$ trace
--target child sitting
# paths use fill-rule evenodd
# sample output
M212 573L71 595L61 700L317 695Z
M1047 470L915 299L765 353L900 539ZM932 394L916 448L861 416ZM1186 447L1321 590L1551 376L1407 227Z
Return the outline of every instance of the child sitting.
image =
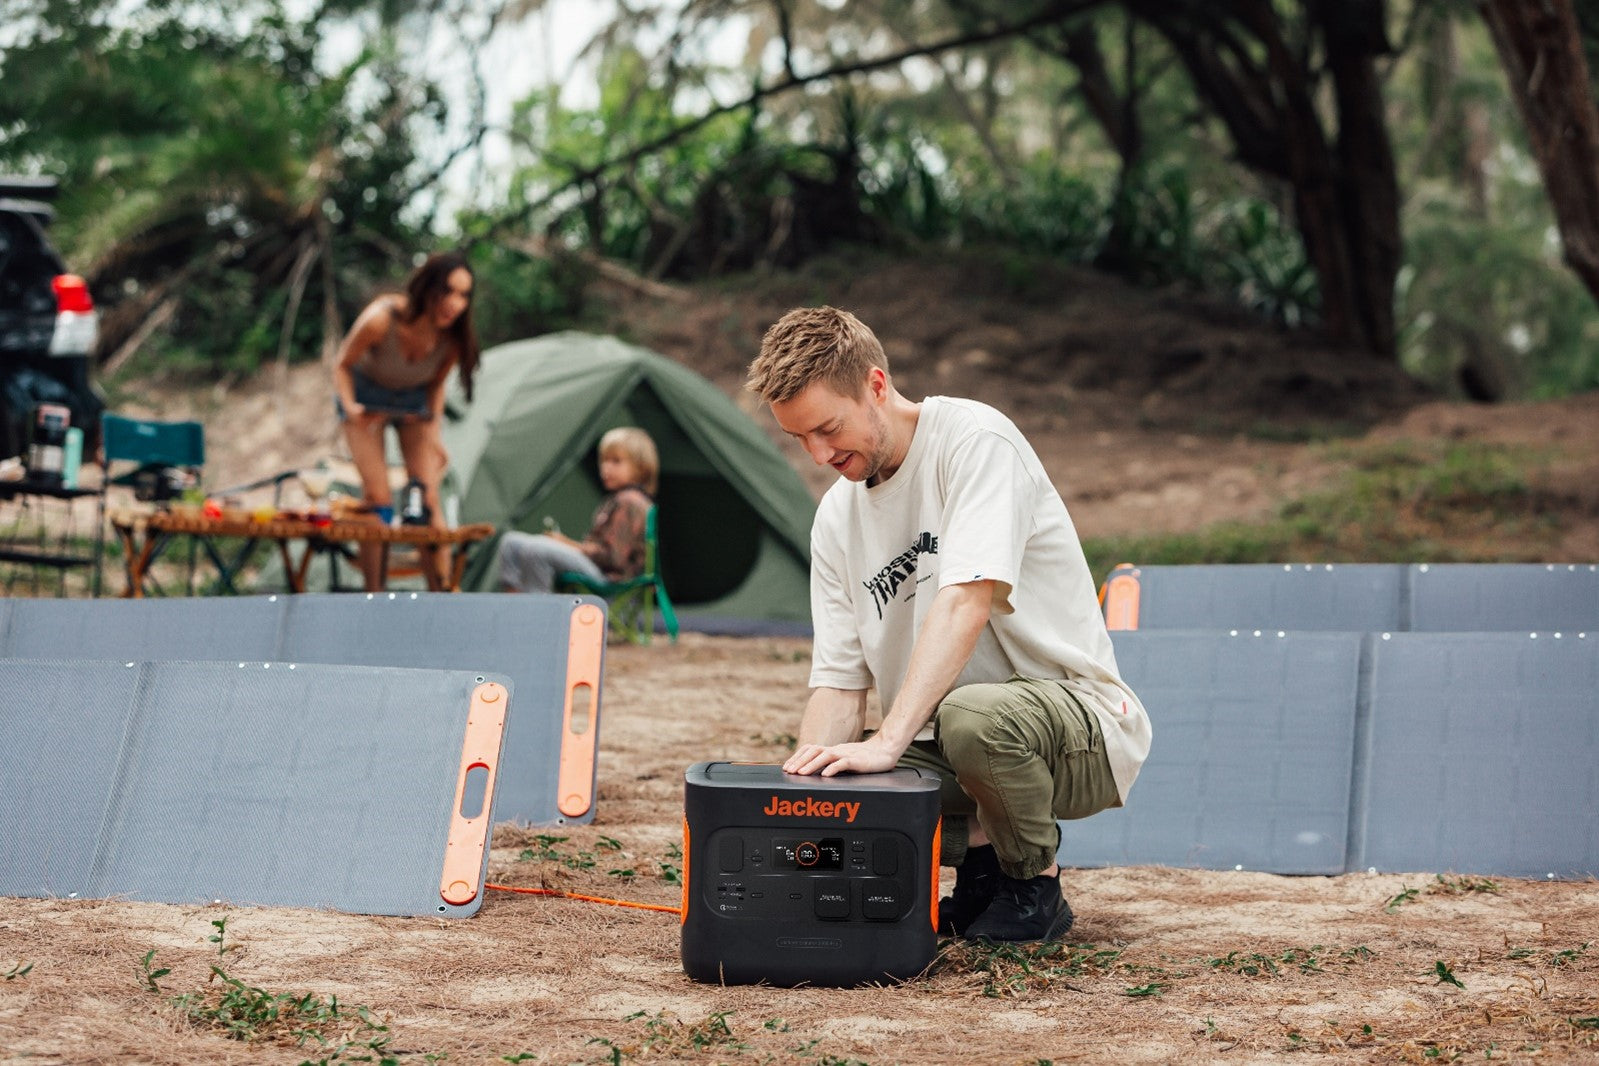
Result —
M580 542L554 530L539 535L513 530L503 534L497 550L501 587L508 591L552 592L559 573L573 570L595 579L618 581L639 575L644 569L646 520L657 485L659 461L655 443L641 428L620 426L605 433L598 446L600 480L608 494L596 510L589 533Z

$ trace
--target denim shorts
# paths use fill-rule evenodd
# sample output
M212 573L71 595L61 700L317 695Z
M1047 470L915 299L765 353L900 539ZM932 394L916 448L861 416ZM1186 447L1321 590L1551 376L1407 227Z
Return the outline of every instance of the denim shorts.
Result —
M405 416L424 419L431 419L431 410L428 404L428 389L427 385L396 389L384 387L373 382L358 371L352 371L355 400L370 412L381 413L397 418ZM335 395L335 406L340 422L346 417L341 400Z

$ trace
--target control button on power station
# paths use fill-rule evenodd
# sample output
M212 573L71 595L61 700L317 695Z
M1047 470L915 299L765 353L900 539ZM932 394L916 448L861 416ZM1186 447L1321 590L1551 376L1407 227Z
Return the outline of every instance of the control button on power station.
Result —
M903 911L904 900L902 887L896 882L890 880L873 878L862 882L863 916L869 920L892 921L900 917Z
M819 879L815 885L814 908L816 917L823 919L848 919L850 912L850 902L849 887L847 880L836 878Z

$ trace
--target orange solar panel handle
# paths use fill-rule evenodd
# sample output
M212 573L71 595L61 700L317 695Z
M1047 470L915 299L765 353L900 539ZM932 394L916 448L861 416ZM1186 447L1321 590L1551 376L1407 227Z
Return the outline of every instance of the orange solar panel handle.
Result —
M579 817L591 809L597 742L597 721L601 673L606 635L605 613L593 603L582 603L572 613L569 633L568 664L557 789L557 807L567 817Z
M1106 627L1108 631L1132 631L1138 629L1141 586L1138 579L1139 570L1130 568L1115 571L1106 583L1105 612Z
M506 718L508 694L503 685L485 681L474 689L469 706L450 826L440 884L440 895L445 902L459 906L472 902L480 892L483 857L490 840L490 805Z

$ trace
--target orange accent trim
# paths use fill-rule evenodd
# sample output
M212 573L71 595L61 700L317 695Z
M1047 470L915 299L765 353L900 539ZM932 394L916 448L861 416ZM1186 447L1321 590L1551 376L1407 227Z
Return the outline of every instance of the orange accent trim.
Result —
M941 849L942 817L935 826L932 844L930 890L930 914L933 931L937 934L939 923L939 903L941 891L940 879L941 869Z
M683 871L682 902L680 910L680 924L685 924L688 911L689 903L691 861L690 832L689 824L685 815L683 821L683 845L682 849L684 861Z
M448 903L462 906L477 898L485 851L489 845L491 804L508 703L508 694L503 685L486 681L474 689L469 707L448 838L442 866L440 895ZM486 770L481 807L475 816L465 816L463 809L468 778L472 770Z
M605 613L594 604L584 603L573 609L569 631L568 664L557 788L557 807L567 817L581 816L591 809L597 743L600 683L606 634ZM585 698L587 702L586 710L580 706Z
M565 898L581 901L607 904L630 908L676 914L680 914L679 908L662 905L636 902L587 895L546 888L541 888L510 886L494 883L486 883L485 888L522 894L550 896Z
M1117 567L1106 583L1105 610L1106 628L1110 631L1133 631L1138 629L1141 587L1138 578L1139 572L1135 567Z

